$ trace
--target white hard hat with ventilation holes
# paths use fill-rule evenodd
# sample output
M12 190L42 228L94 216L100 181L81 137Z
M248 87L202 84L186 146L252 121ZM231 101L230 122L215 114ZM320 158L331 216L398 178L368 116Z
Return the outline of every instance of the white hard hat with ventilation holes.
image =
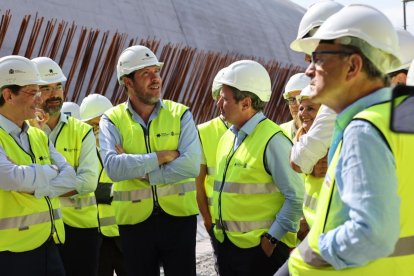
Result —
M67 79L59 65L54 61L48 57L38 57L31 60L36 64L36 65L42 79L43 80L49 84L65 82Z
M37 84L39 85L46 84L40 77L39 72L34 63L30 60L24 57L16 55L11 55L0 58L0 87L11 85L23 86Z
M80 117L82 121L87 121L99 116L103 114L108 110L113 107L113 106L109 99L102 95L98 94L91 94L86 97L83 100L80 106Z

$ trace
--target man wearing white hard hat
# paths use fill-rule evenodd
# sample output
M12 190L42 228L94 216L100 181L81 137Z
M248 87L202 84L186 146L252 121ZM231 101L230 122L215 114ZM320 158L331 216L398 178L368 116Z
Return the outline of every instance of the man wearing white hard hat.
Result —
M386 73L400 64L397 34L388 18L374 7L354 4L346 7L326 20L313 36L300 41L301 46L313 59L305 73L311 77L312 101L325 104L338 113L332 144L328 156L329 168L320 192L314 223L307 237L292 253L289 260L289 275L412 275L414 271L414 250L412 244L414 237L414 218L412 214L412 204L414 197L412 166L414 159L414 136L394 133L389 130L391 90L388 86Z
M414 36L409 32L405 30L401 29L397 29L397 33L399 42L399 46L401 55L401 65L387 72L391 80L391 84L406 84L408 70L411 62L414 58Z
M287 161L291 147L291 142L278 125L266 118L262 111L271 94L271 81L268 73L262 65L252 60L241 60L231 64L216 78L216 82L221 85L220 95L217 104L221 116L232 125L223 135L218 144L215 180L213 198L215 227L214 234L218 242L217 249L219 272L220 276L233 275L273 275L289 256L289 247L295 246L299 220L302 214L303 190L303 182L301 176L293 171Z
M316 177L324 177L326 172L327 167L323 165L323 161L328 151L331 142L336 114L334 111L326 106L322 105L314 122L308 132L299 139L292 148L290 159L291 165L297 172L302 172L306 174L311 174ZM292 42L290 46L292 50L305 53L305 60L309 62L310 57L301 46L300 40L307 37L312 37L325 20L343 8L343 5L331 0L325 0L316 2L310 6L302 18L299 26L297 39Z
M72 116L68 116L61 111L64 97L63 83L67 80L58 64L48 57L37 57L32 60L38 68L41 78L46 83L40 86L41 96L43 101L42 108L47 115L48 119L41 127L56 148L76 170L76 188L70 197L59 197L62 205L63 220L65 225L66 241L59 249L65 266L66 275L96 275L98 262L100 240L98 225L98 212L94 192L96 188L98 176L98 162L95 139L91 127Z
M296 100L296 96L300 94L302 89L304 89L309 83L310 79L303 73L297 73L289 78L288 82L287 82L284 90L283 97L288 105L290 113L292 117L292 120L282 124L280 126L288 137L292 140L295 137L296 133L300 126L300 122L297 116L298 110L298 104Z
M214 225L213 194L214 180L216 168L216 157L217 147L221 137L229 129L230 124L220 115L215 118L197 126L202 150L202 158L200 168L200 175L196 178L197 198L197 202L200 213L203 219L206 230L210 236L215 260L215 269L218 274L218 268L216 255L217 251L216 246L217 242L214 237L213 230ZM214 101L218 100L222 85L216 81L222 76L227 68L222 68L216 75L213 81L212 88L212 97Z
M0 58L0 200L1 204L0 213L0 266L2 275L34 275L38 276L55 275L65 275L63 264L56 244L65 243L65 235L60 204L58 197L64 195L74 190L75 171L56 150L42 131L27 124L26 120L35 118L36 108L42 101L39 90L39 86L44 84L34 63L28 59L20 56L8 56Z
M102 276L107 275L113 275L115 271L117 276L122 276L127 275L121 245L118 226L116 222L114 207L111 205L112 199L112 192L113 182L108 176L103 167L103 163L99 154L100 150L99 141L99 123L102 115L107 111L113 107L109 99L102 95L98 94L90 94L83 99L80 108L80 120L92 126L96 141L97 147L97 152L99 160L99 176L98 183L95 195L98 206L99 229L102 236L102 243L99 252L99 256L98 275Z
M114 206L127 268L128 275L159 275L159 265L161 262L166 275L196 275L195 258L196 232L198 211L196 197L195 177L199 175L201 152L196 127L188 107L172 101L161 99L162 80L160 73L162 64L151 50L141 45L135 45L124 50L119 57L117 65L117 74L119 83L125 86L128 100L107 111L102 117L100 123L100 138L101 154L106 172L114 182L114 188L112 205Z

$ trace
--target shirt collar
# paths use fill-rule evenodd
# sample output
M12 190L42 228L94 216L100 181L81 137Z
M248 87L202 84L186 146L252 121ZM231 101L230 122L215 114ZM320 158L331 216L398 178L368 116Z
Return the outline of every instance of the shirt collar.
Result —
M142 120L142 119L138 114L133 108L129 98L128 99L126 103L126 110L128 110L135 120L138 121L138 118ZM165 109L166 107L162 100L160 99L158 103L156 105L154 109L150 118L150 120L154 116L156 117L159 112L160 108L164 108Z
M336 124L343 130L350 122L356 114L369 107L376 104L387 101L391 99L391 87L384 87L364 97L359 99L350 105L337 115Z
M240 131L241 132L247 135L250 135L254 130L257 125L258 124L264 119L266 118L262 111L258 112L252 117L242 126L240 130L238 130L235 126L231 126L230 129L237 137L237 135Z
M23 128L21 128L11 121L2 115L0 113L0 127L4 129L8 134L13 133L27 132L29 126L26 122L25 120L23 123Z

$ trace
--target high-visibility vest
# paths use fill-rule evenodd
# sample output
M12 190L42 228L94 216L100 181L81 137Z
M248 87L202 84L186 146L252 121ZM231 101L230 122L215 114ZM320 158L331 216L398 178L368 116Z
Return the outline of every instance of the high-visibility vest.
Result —
M22 252L32 250L42 245L52 235L56 243L63 243L65 239L64 229L60 204L58 199L48 197L38 198L30 194L0 189L0 251ZM24 151L7 132L0 128L0 144L8 157L17 165L46 164L51 164L50 155L47 136L40 130L29 126L28 133L31 153Z
M373 275L414 275L414 217L412 214L412 204L414 201L414 190L412 172L412 164L414 164L414 135L392 133L389 129L390 115L390 103L383 103L371 107L361 112L354 117L355 120L364 120L369 122L378 129L384 138L384 142L388 144L396 163L396 171L398 182L398 194L401 198L400 213L400 237L395 247L394 251L390 256L372 261L364 266L339 270L335 270L330 266L326 265L321 257L318 242L319 236L338 226L334 221L336 212L342 208L342 202L338 202L337 189L335 183L335 171L341 150L342 142L340 142L332 159L320 193L315 221L308 235L308 244L293 251L289 260L289 270L292 275L360 275L368 276ZM305 255L305 247L309 246Z
M116 222L115 212L114 207L110 204L106 204L98 203L98 215L100 232L105 236L110 237L114 237L119 236L119 231L118 226ZM108 176L106 172L103 167L102 161L98 153L99 162L100 168L100 174L99 181L98 185L110 185L114 183Z
M305 175L305 190L303 206L303 213L310 228L311 227L312 227L316 213L316 208L319 195L320 191L324 178L322 177L317 177L310 175Z
M287 136L292 142L296 134L296 130L294 120L291 120L282 124L280 124L280 127L286 136Z
M260 242L262 234L269 230L284 202L285 197L278 189L271 174L266 170L264 162L265 151L269 140L275 135L282 132L279 126L268 119L263 119L255 128L252 134L247 136L237 149L233 152L235 136L231 131L227 131L222 137L218 146L217 155L217 173L215 179L213 198L215 221L214 233L218 241L223 242L225 233L231 242L240 248L249 248L257 246ZM296 242L296 233L288 233L281 240L289 246L294 246Z
M136 224L145 220L149 217L153 210L154 204L158 204L167 213L173 216L183 217L198 214L198 209L196 199L195 178L190 178L177 182L179 183L150 185L147 181L143 181L139 179L130 179L114 183L114 192L112 204L115 209L116 220L119 225L129 225ZM166 108L161 108L157 117L149 123L147 131L138 123L133 120L131 115L127 108L125 102L105 112L109 119L117 128L120 134L122 141L122 146L127 154L143 154L165 150L178 150L179 138L181 131L181 118L188 109L186 106L167 100L162 100Z
M93 192L77 196L75 197L59 197L61 203L64 223L70 226L78 228L93 228L98 227L98 213L96 199L94 193ZM68 117L68 122L63 125L56 138L55 145L56 150L65 157L68 163L76 170L79 165L83 139L92 131L92 127L72 117Z
M214 180L216 169L216 157L217 147L221 137L226 132L228 128L224 121L219 117L215 118L202 124L198 125L198 130L202 148L205 156L207 168L207 173L204 184L208 202L210 213L212 218L214 218L214 210L212 202L213 198L213 194Z

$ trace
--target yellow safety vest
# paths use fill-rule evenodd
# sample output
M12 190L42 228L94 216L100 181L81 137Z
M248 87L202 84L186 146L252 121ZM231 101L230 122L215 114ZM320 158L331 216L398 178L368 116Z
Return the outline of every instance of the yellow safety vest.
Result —
M272 177L266 169L264 163L265 150L268 142L276 133L281 132L281 128L267 118L257 125L252 134L247 136L234 153L233 150L235 136L231 131L227 131L222 137L218 146L217 155L217 173L215 178L213 198L215 221L214 234L221 243L224 239L224 232L232 243L241 248L249 248L257 246L260 242L262 234L268 231L284 202L285 198L276 186ZM281 240L289 246L296 246L296 233L288 233Z
M316 208L319 195L324 178L320 177L315 177L311 175L305 175L305 190L303 208L303 213L310 228L311 227L312 227L315 217L316 213Z
M30 194L0 189L0 251L22 252L32 250L40 246L52 235L56 243L63 243L65 239L64 229L59 201L56 197L51 199L49 197L37 198ZM17 165L46 164L51 164L50 155L47 136L40 130L29 126L28 133L31 153L25 152L6 131L0 128L0 144L8 157Z
M370 262L366 265L361 267L349 268L341 270L335 270L330 266L326 266L323 260L320 256L318 241L320 235L338 226L333 223L335 216L335 210L341 209L341 202L337 202L335 194L338 193L335 183L335 171L341 150L342 142L339 145L333 157L323 184L319 198L315 222L308 235L308 247L311 249L306 251L300 247L293 251L289 260L289 270L292 275L360 275L368 276L395 275L401 276L406 275L414 275L414 217L412 214L412 204L414 201L414 190L412 172L412 164L414 164L414 135L392 133L389 129L390 113L390 104L386 103L373 106L357 114L354 118L368 121L372 124L382 133L394 156L396 164L396 171L398 182L398 194L401 198L400 213L400 237L392 254L385 258L381 258Z
M96 199L94 193L93 192L77 196L75 197L59 197L61 203L64 223L70 226L78 228L93 228L98 227L98 213ZM56 150L65 157L68 163L76 169L79 165L79 162L82 145L82 141L86 136L92 130L91 126L76 119L68 116L68 122L64 124L56 138L55 145Z
M211 217L214 218L214 210L212 202L213 202L213 193L214 181L216 166L216 157L217 147L221 137L226 132L228 128L224 121L219 117L215 118L202 124L198 125L198 130L202 148L205 156L207 168L207 174L204 183L210 211Z
M167 213L171 215L180 217L194 215L198 213L196 198L195 179L190 178L171 184L164 184L150 185L147 181L143 181L139 179L130 179L114 183L114 193L112 205L114 206L116 218L118 225L131 225L136 224L145 220L149 217L153 210L154 204L158 204ZM166 108L161 108L157 117L148 124L148 133L145 133L143 127L132 119L132 116L128 110L125 102L109 110L106 114L113 124L117 127L123 142L122 146L126 153L131 154L143 154L165 150L177 150L179 143L179 136L181 132L181 117L187 111L188 107L168 100L162 100Z
M294 122L294 120L291 120L282 124L280 124L280 127L285 135L286 135L292 142L296 134Z
M98 215L100 232L105 236L110 237L114 237L119 236L119 231L118 226L116 222L115 212L114 207L110 204L104 204L98 203ZM106 172L103 167L102 161L98 153L99 162L100 168L100 174L99 181L98 185L109 185L114 183L108 176Z

